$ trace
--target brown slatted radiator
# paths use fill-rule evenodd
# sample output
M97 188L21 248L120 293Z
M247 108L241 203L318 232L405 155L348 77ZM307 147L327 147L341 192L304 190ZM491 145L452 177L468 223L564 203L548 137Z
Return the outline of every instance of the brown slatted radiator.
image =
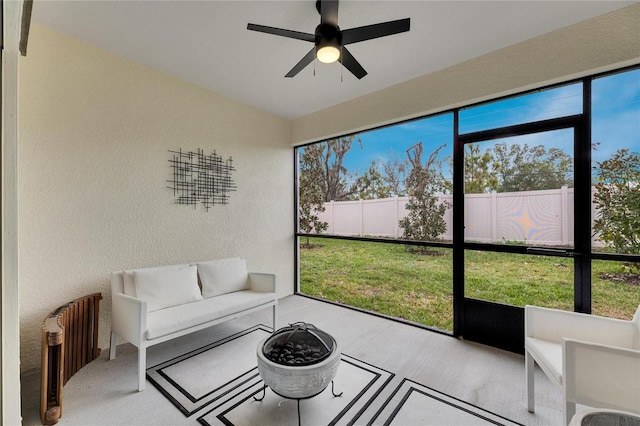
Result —
M101 293L95 293L72 301L59 307L48 315L43 322L42 335L42 359L40 415L43 425L54 425L62 415L62 388L71 377L84 366L99 356L101 351L98 347L98 334L99 302L102 298Z

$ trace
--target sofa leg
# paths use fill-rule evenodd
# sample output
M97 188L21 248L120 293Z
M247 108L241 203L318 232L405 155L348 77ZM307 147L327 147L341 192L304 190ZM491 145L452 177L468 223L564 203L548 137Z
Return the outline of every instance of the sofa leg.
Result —
M138 350L138 391L142 391L145 389L146 379L145 375L146 371L146 348L141 346Z
M112 360L116 358L116 346L117 334L112 331L110 335L110 344L109 355L109 359Z
M525 364L527 396L527 407L529 412L533 413L535 410L535 403L534 380L534 369L535 363L533 358L529 352L525 348Z
M274 305L273 308L273 322L272 320L273 329L274 333L277 329L277 305Z

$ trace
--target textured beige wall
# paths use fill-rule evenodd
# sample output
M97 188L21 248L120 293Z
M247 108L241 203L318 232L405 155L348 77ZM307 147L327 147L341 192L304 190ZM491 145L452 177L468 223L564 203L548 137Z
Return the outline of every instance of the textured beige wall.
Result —
M345 134L445 110L496 97L563 81L569 79L640 62L640 3L597 17L479 57L445 69L438 71L297 119L292 121L292 144L300 144Z
M280 296L293 292L293 169L288 120L275 117L33 24L31 30L28 56L20 62L19 216L19 268L22 372L40 366L40 333L43 317L58 305L92 292L102 292L100 331L100 347L108 347L110 316L110 272L120 269L196 261L236 255L245 257L251 270L276 272ZM227 205L206 210L173 204L173 194L165 181L171 178L168 149L199 149L233 157L237 171L233 175L238 188Z

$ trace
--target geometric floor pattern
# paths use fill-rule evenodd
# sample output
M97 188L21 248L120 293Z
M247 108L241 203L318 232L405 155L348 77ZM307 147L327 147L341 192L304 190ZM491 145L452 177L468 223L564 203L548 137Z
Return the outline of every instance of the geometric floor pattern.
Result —
M271 334L271 329L263 325L258 325L147 369L147 379L187 417L197 413L197 420L204 425L261 425L349 425L353 424L409 426L414 425L518 425L509 420L405 378L374 414L367 410L393 378L394 374L343 353L334 383L317 396L302 400L294 400L281 397L264 386L257 370L256 353L259 343ZM362 417L366 411L369 418Z
M370 424L397 425L403 426L452 425L468 426L483 425L519 425L519 424L503 417L489 412L478 407L407 379L403 379L396 389L376 414Z

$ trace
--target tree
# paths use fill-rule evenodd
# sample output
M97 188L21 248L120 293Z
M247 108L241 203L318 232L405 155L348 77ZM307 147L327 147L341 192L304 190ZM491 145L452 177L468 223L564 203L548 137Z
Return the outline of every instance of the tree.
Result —
M498 179L491 167L493 157L491 153L488 149L482 154L478 145L472 143L465 146L464 166L465 170L464 175L465 184L464 189L465 193L482 193L489 192L493 190L497 190L498 184Z
M565 185L570 186L574 185L571 175L573 161L570 156L560 149L552 147L548 151L541 144L530 148L528 144L521 145L517 144L511 145L504 143L499 143L494 146L492 168L496 174L498 181L497 192L512 192L551 189L557 189Z
M610 158L601 162L597 162L597 170L594 200L598 213L593 228L599 235L600 240L620 253L640 254L640 154L624 149L620 149ZM639 271L640 265L635 264L635 269Z
M299 162L299 195L298 199L299 217L299 229L306 233L310 233L314 232L319 234L327 229L328 223L320 220L318 213L325 212L322 184L323 186L320 160L315 151L310 149L305 148ZM306 245L309 246L309 238L307 237Z
M409 161L412 167L406 184L409 200L406 206L407 216L398 223L403 229L403 238L412 240L433 241L440 235L446 231L446 223L443 217L450 203L439 200L435 194L444 190L442 175L439 171L440 162L437 158L438 153L445 145L440 146L431 154L423 166L422 161L423 147L421 141L407 150Z
M316 158L318 162L318 169L313 173L318 173L324 202L348 200L353 194L357 192L357 182L350 184L348 182L348 171L343 165L344 158L346 154L351 148L352 144L355 139L355 135L335 139L331 139L325 142L310 145L304 148L305 153ZM358 143L361 143L358 138Z
M384 174L383 179L390 188L391 196L398 196L398 197L406 195L406 188L405 184L408 176L406 172L408 167L406 161L401 161L397 159L389 160L382 164Z
M390 197L392 189L385 179L385 177L380 172L377 162L373 160L368 170L364 172L363 176L356 179L357 192L354 194L354 198L364 200L386 198Z

